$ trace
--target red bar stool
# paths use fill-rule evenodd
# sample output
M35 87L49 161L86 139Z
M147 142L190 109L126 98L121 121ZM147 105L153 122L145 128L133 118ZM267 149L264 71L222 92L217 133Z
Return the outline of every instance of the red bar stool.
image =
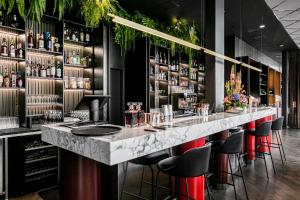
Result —
M192 149L191 149L179 156L173 156L169 158L163 160L159 162L157 166L159 170L157 174L156 183L156 200L158 192L157 188L159 175L160 172L176 177L176 194L179 198L179 196L186 196L187 200L192 199L190 196L188 182L188 178L192 178L197 177L204 176L205 181L209 199L210 199L210 194L206 177L206 173L208 173L210 156L211 154L211 144L209 143L204 146ZM179 182L178 178L184 178L185 182L186 195L179 192Z

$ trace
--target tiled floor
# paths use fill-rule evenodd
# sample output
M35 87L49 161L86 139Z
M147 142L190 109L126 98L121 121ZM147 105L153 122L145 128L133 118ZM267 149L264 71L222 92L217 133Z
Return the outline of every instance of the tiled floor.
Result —
M243 168L246 179L246 183L248 190L249 196L251 200L299 200L300 198L300 130L291 129L283 131L283 140L285 147L287 158L287 162L285 166L282 166L278 150L274 149L273 153L277 175L273 173L270 160L267 161L269 170L270 180L267 182L266 174L263 161L261 160L255 161L254 165L249 165ZM139 179L141 172L141 168L131 165L131 170L128 176L125 189L128 191L138 193ZM213 196L215 200L230 200L234 199L233 187L228 187L227 191L212 190ZM245 199L242 183L240 178L236 178L237 192L240 199ZM26 196L14 199L12 200L43 200L36 194L32 194ZM145 183L141 194L147 198L151 198L150 187ZM161 176L160 183L165 186L168 186L168 180L167 176ZM169 193L166 191L160 190L159 199L163 199ZM133 200L138 198L130 197L125 194L123 199L129 200ZM146 174L145 179L150 180L150 173L146 170Z

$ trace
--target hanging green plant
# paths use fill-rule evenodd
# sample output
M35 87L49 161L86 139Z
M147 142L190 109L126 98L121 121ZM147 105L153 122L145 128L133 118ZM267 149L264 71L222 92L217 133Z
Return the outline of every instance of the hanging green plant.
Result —
M46 0L29 0L29 7L27 15L27 18L31 20L32 21L38 21L40 23L41 20L44 13L46 9Z
M116 3L116 1L114 0L81 0L80 3L81 8L81 12L85 20L87 26L94 28L98 26L101 20L107 20L108 18L107 14L110 13L115 13L116 11L116 9L114 3Z
M21 17L25 19L26 15L25 17L25 0L0 0L0 9L6 9L8 14L11 13L11 12L15 6L16 6Z
M59 20L60 18L61 20L64 15L65 11L69 11L74 7L75 1L76 0L54 0L54 6L53 15L56 12L58 12L59 16Z

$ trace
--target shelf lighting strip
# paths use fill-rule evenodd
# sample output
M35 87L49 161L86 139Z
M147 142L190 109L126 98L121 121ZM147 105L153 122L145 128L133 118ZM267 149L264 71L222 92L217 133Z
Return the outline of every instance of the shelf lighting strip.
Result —
M113 22L126 26L145 33L150 34L157 37L185 46L196 50L199 51L204 51L204 53L223 59L232 63L241 65L248 68L261 72L262 70L237 60L221 54L203 47L194 44L181 39L151 28L145 26L126 19L110 13L107 15L111 17Z

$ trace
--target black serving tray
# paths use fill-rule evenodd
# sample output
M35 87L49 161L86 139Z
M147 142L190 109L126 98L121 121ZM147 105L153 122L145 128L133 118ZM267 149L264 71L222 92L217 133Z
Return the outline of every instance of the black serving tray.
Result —
M97 126L88 126L76 128L74 128L71 130L72 134L79 136L104 136L111 135L119 133L122 129L121 127L106 125L99 125Z

